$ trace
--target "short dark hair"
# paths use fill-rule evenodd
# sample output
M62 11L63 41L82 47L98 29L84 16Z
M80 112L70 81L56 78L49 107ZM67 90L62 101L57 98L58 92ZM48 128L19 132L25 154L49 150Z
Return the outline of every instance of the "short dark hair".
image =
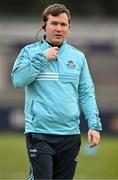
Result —
M48 18L49 15L56 16L60 15L62 13L66 13L66 14L68 18L68 22L70 25L70 11L64 6L66 5L60 4L56 4L58 3L50 5L49 6L45 8L42 14L42 20L43 22L47 22Z

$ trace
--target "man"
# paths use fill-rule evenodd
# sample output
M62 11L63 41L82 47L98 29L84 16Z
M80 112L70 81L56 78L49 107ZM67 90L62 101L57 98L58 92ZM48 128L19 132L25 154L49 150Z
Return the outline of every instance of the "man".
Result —
M79 126L80 122L79 118L80 112L80 105L88 123L88 140L90 147L94 147L99 143L101 126L96 103L93 83L88 68L87 62L84 54L67 43L65 39L69 32L70 28L70 12L64 5L58 4L54 4L47 7L44 11L42 17L42 28L44 31L44 36L41 41L27 46L22 49L15 62L12 73L12 78L14 86L19 88L24 87L25 89L25 130L27 146L30 164L30 175L29 179L72 179L74 175L77 162L77 156L79 152L81 143L80 131Z

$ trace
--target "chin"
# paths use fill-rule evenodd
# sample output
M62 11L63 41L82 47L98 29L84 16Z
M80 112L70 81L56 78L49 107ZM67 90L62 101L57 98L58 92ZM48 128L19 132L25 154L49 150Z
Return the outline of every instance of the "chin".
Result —
M63 41L54 41L53 44L55 45L59 45L63 43Z
M52 44L56 45L61 45L63 43L59 42L56 42Z
M54 38L53 40L53 44L58 45L62 44L64 41L64 39L60 38Z

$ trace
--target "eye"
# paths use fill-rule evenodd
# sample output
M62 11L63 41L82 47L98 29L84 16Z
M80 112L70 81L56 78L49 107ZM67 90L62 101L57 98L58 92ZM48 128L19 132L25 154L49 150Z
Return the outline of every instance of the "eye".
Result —
M54 21L52 21L51 24L57 26L58 24L58 22Z
M67 26L67 24L65 23L61 23L61 26Z

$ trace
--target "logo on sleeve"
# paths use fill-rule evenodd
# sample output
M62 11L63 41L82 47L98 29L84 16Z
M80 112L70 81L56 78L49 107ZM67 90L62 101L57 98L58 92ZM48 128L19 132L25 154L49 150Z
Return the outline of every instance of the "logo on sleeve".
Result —
M76 66L72 60L69 60L67 64L67 67L70 68L75 68Z

